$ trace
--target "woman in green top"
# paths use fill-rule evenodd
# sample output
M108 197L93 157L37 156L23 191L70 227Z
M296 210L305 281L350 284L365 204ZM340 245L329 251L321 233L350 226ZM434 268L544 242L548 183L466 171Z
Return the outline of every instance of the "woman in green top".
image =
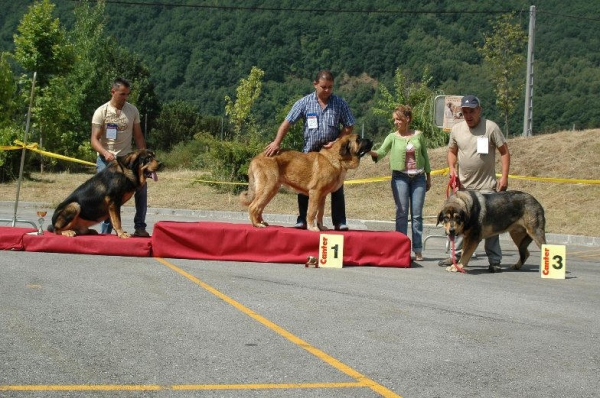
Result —
M396 231L407 234L409 209L410 209L412 228L412 249L415 254L415 261L423 260L422 251L423 219L422 215L425 195L431 186L430 165L425 138L421 131L409 129L412 118L412 111L410 106L400 105L393 111L393 121L397 131L388 135L379 149L375 151L370 151L371 158L376 162L390 152L390 167L392 171L391 186L396 208Z

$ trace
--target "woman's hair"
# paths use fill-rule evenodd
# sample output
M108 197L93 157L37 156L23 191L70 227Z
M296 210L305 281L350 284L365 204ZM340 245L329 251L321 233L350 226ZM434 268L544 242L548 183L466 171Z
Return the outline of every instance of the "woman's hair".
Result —
M405 116L412 120L412 109L410 106L406 105L400 105L394 109L393 114L393 115L400 114Z

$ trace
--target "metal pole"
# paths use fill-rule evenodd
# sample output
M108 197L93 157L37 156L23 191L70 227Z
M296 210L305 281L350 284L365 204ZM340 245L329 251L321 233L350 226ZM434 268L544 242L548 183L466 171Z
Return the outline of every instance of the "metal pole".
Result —
M531 6L530 9L529 32L528 42L527 63L525 95L524 114L524 124L522 136L527 137L532 135L532 116L533 102L532 98L533 88L533 65L534 53L533 55L535 36L535 19L536 15L535 6Z
M25 146L27 145L27 138L30 126L31 114L32 109L37 72L34 72L32 82L31 93L30 98L30 102L27 116L26 127L24 134L23 143L24 146L22 152L17 188L16 197L13 216L12 225L14 227L17 221L17 212L20 193L20 189L22 180L24 165L26 150Z

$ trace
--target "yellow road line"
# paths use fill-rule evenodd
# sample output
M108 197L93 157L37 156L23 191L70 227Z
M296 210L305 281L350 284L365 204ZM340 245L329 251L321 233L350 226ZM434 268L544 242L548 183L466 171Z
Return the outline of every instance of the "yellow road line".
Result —
M155 258L155 259L174 271L192 281L211 293L250 317L309 352L326 363L358 381L361 386L366 386L385 397L401 397L395 393L371 379L353 369L322 351L316 348L279 326L260 315L192 275L161 258Z
M354 383L293 383L271 384L248 384L226 385L180 385L171 387L174 390L238 390L245 389L243 390L256 389L311 389L318 388L316 389L327 388L364 388L365 386L360 383L356 382Z
M179 385L164 386L158 385L10 385L0 386L0 391L103 391L150 391L173 390L189 391L194 390L247 390L270 389L302 389L345 388L365 388L366 386L358 382L352 383L292 383L270 384L201 384Z

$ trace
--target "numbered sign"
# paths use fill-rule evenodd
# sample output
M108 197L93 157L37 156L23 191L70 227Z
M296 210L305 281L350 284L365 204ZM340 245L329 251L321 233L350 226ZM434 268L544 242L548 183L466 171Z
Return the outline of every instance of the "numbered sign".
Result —
M566 271L566 246L562 245L547 245L543 244L541 248L541 256L540 272L542 278L559 279L565 279Z
M340 234L320 234L319 254L318 259L319 267L326 268L343 268L344 235Z

